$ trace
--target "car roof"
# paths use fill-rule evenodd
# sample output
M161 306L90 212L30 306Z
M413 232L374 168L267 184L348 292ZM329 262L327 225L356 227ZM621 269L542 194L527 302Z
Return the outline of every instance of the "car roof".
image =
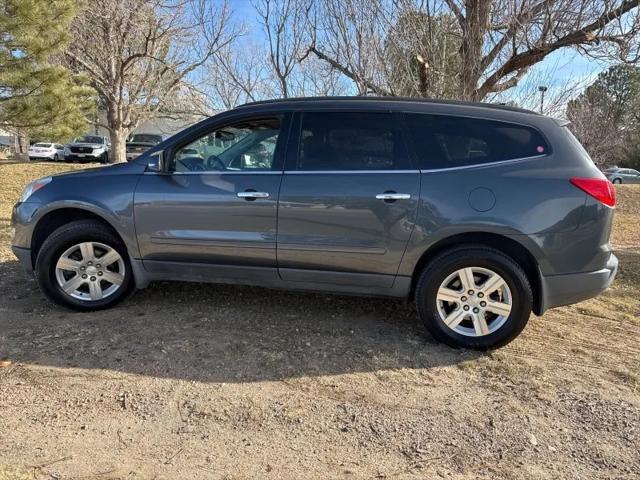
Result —
M351 96L326 96L322 97L302 97L266 100L251 102L238 106L235 110L254 108L266 106L297 109L313 108L318 105L329 108L333 107L338 108L348 105L369 106L382 106L397 109L408 106L438 106L469 107L475 109L485 109L498 111L522 113L540 116L537 112L517 107L500 104L477 102L409 97Z

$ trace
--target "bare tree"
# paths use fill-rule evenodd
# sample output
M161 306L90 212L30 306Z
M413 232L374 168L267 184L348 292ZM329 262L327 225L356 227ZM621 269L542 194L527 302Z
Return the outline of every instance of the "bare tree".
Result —
M207 66L208 75L204 82L204 88L214 105L227 109L231 109L238 105L263 98L266 89L264 77L267 67L261 47L253 43L241 43L239 38L233 43L226 46L217 52Z
M381 95L394 94L388 86L388 64L385 60L385 41L393 21L393 11L389 11L381 0L320 0L315 3L310 18L313 30L308 51L353 81L359 95L370 93Z
M106 112L106 122L103 126L109 130L112 144L112 161L125 162L125 141L130 132L143 121L160 116L175 104L191 76L219 51L231 42L238 33L230 23L231 10L225 0L216 1L198 0L114 0L110 2L99 0L88 0L84 8L72 24L72 42L66 51L66 61L71 68L88 76Z
M209 95L214 105L227 109L246 102L269 98L344 94L349 90L342 75L326 63L309 54L307 47L310 30L308 21L313 3L311 0L255 0L253 4L258 19L259 31L249 31L247 36L239 37L216 53L208 64L208 74L203 88ZM256 36L265 40L261 43L256 41Z
M310 0L254 0L253 4L267 40L268 54L269 63L275 80L275 94L280 97L286 98L291 95L291 78L294 74L300 60L304 53L306 22L311 6Z
M453 55L459 67L459 74L451 79L457 86L457 97L472 100L480 100L515 87L532 67L554 52L563 49L575 49L583 54L631 62L638 61L638 40L640 29L639 0L318 0L313 15L316 34L311 38L309 51L351 79L360 94L371 93L385 95L396 94L389 73L388 50L390 42L403 42L411 46L410 36L426 30L422 24L437 15L450 15L458 22L451 33L459 32L459 47ZM404 22L403 35L389 35L402 16L409 19ZM432 63L417 50L410 58L422 57L425 65Z

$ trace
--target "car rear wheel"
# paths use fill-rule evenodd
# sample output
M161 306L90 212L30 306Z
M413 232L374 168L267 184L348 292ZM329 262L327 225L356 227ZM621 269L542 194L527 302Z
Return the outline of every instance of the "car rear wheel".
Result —
M532 309L532 291L526 275L520 266L509 257L494 249L478 246L457 248L443 253L430 262L421 274L416 287L416 301L418 312L426 327L435 339L451 346L483 350L500 347L514 339L525 327Z
M36 262L36 277L40 287L47 297L56 303L74 309L84 311L96 310L111 307L126 297L133 287L131 267L126 253L126 249L119 238L106 226L98 221L82 220L67 224L54 231L43 244L38 254Z
M59 162L59 156L58 154L54 154L53 160L57 162L58 160Z

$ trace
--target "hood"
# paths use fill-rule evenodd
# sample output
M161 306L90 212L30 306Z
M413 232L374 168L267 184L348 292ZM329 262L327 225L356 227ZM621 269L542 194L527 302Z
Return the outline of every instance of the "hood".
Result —
M142 165L131 162L127 163L120 163L85 169L69 171L51 175L50 176L54 178L62 177L66 178L77 177L90 177L104 175L120 175L142 173L146 170L146 165Z

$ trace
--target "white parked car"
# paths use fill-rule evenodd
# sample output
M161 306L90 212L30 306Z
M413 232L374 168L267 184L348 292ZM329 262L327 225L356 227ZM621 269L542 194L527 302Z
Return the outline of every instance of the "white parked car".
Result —
M28 155L30 160L41 159L47 159L56 161L64 159L64 146L60 144L50 143L37 143L30 146L28 150Z

